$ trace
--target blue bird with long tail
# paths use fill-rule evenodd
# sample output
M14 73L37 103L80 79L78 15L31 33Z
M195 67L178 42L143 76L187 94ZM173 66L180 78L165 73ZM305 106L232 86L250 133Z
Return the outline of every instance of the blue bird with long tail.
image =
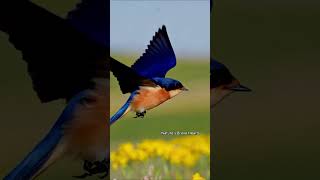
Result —
M126 103L111 117L110 124L112 124L129 112L132 111L136 113L135 118L139 117L144 118L146 111L156 107L177 95L183 91L189 90L183 86L182 83L174 79L165 77L168 71L176 66L176 57L169 39L166 28L164 25L158 30L148 46L145 52L131 67L125 65L114 59L110 60L111 71L118 81L123 94L130 93L131 94Z

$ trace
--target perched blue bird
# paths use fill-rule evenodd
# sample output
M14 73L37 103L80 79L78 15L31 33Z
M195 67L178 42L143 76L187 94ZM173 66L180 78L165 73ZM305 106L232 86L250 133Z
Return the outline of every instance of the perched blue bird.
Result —
M0 2L0 30L8 34L10 42L21 51L33 83L33 87L42 103L60 99L66 99L67 104L61 115L45 137L33 149L4 179L9 180L18 180L33 179L37 177L59 159L65 156L70 156L84 161L84 168L86 172L82 177L99 173L108 173L109 161L109 130L108 126L109 108L109 65L108 60L109 44L109 2L104 0L84 0L74 11L70 12L67 19L63 19L36 5L29 1L12 0Z
M213 59L211 59L210 66L210 79L211 99L211 107L213 107L220 102L226 97L232 93L235 92L247 92L251 91L250 89L240 84L239 80L236 79L230 72L226 66L219 62Z
M176 58L165 27L164 25L154 36L145 52L131 67L131 68L113 59L110 60L111 70L118 81L123 94L127 93L131 93L130 97L124 105L111 117L110 121L111 125L113 123L130 111L136 112L136 117L144 117L146 111L151 109L172 98L181 92L187 90L178 80L164 77L168 71L176 65Z

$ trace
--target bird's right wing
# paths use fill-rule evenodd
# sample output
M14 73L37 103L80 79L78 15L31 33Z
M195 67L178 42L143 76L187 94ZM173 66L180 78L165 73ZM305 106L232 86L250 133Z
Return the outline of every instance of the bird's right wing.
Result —
M57 99L64 98L68 99L82 90L93 86L91 79L98 76L105 77L109 77L107 61L108 52L107 49L92 41L84 34L78 31L67 21L34 4L28 0L2 0L0 3L0 30L8 34L9 39L16 48L22 52L23 58L27 63L29 73L33 82L33 87L41 101L42 102L48 102Z
M123 116L130 111L131 108L130 105L133 99L136 94L134 91L130 96L126 103L111 117L110 121L110 125L111 125Z
M74 118L74 114L77 109L77 104L81 98L82 98L86 95L82 91L71 99L61 115L49 132L33 150L26 156L24 160L13 169L4 179L5 180L30 179L31 179L38 175L49 166L53 163L55 159L64 151L63 142L62 142L64 134L64 127Z
M120 87L121 90L123 94L133 92L138 89L139 86L144 86L155 87L157 86L153 81L149 79L139 75L131 68L112 58L110 58L110 68L114 75L117 79L119 83Z
M140 75L148 78L161 77L165 77L166 73L172 68L176 65L176 57L170 41L167 32L166 28L163 24L163 27L156 32L153 38L150 42L150 44L143 54L131 67L133 69Z

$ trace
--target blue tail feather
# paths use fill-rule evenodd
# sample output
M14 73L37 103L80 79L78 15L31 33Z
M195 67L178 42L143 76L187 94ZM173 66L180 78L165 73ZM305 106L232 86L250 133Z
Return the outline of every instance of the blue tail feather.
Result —
M26 179L30 179L35 175L38 173L38 172L49 158L53 152L56 146L61 138L61 133L56 130L53 130L55 131L49 133L34 149L33 151L29 153L25 159L12 171L3 179L5 180L9 180Z
M3 180L19 180L30 179L39 173L39 172L43 167L57 147L60 141L63 137L63 126L67 123L72 120L75 109L76 111L77 104L81 98L85 95L85 92L81 92L73 98L72 98L67 106L48 134L41 141L26 157L23 161L10 172Z
M133 98L136 94L137 93L132 93L126 103L111 117L110 121L110 125L111 125L124 115L124 114L129 107L130 109L130 105L133 99Z

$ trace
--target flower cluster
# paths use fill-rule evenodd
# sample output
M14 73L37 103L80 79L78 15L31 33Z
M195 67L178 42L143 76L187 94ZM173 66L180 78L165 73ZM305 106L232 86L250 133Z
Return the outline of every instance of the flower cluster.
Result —
M152 158L160 158L165 160L171 164L176 165L181 165L187 167L193 167L198 161L201 156L210 156L210 139L209 135L193 135L189 136L185 136L170 140L157 139L151 140L152 139L147 139L135 144L128 142L119 145L119 146L116 150L111 152L111 162L112 168L116 170L116 169L126 167L129 163L134 162L142 162Z

